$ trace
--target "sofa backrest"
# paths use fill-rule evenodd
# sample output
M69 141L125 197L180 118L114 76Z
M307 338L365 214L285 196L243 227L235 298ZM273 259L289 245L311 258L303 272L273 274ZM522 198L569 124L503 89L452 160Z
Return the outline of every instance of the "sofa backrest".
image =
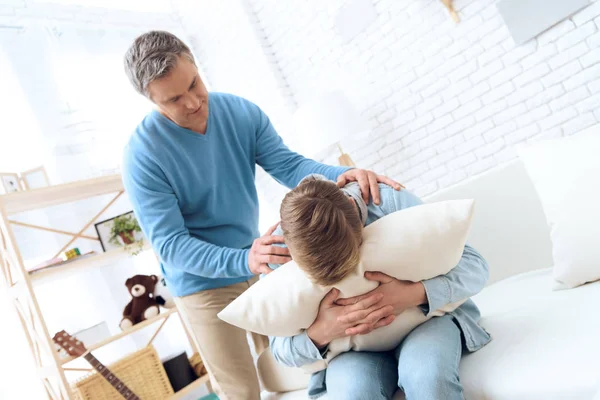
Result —
M484 256L490 265L490 275L489 284L513 275L533 270L552 266L552 249L549 230L539 198L526 172L522 161L516 160L474 177L424 199L427 202L432 202L453 199L472 198L476 200L474 218L468 242Z

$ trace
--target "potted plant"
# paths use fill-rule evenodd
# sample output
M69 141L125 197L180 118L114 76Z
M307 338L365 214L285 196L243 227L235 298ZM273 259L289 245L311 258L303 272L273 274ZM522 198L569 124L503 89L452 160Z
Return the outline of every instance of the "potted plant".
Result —
M134 251L133 255L139 254L143 246L143 239L136 241L135 236L135 232L141 232L141 229L137 221L132 214L115 217L111 229L109 241L116 246L125 246L125 249L136 242L140 247Z

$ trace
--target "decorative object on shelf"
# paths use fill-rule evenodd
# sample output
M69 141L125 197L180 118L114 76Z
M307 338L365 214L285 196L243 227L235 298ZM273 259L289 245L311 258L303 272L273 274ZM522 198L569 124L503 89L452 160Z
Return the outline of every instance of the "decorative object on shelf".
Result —
M31 190L46 187L50 185L47 173L46 172L45 167L41 166L36 168L25 171L20 174L23 186L25 190Z
M188 359L185 351L182 353L170 358L163 362L163 366L169 379L174 391L177 392L195 381L200 376L197 376Z
M154 289L158 280L157 275L136 275L126 280L125 284L132 298L123 311L123 318L120 323L121 330L125 330L140 322L156 316L160 313L159 303L154 296ZM164 303L164 298L159 300Z
M176 307L173 297L168 288L166 281L164 277L158 274L158 280L155 287L154 292L154 297L161 306L168 309Z
M137 221L133 216L133 214L126 215L117 217L112 220L113 225L111 229L111 236L109 240L111 243L118 246L122 243L126 245L129 245L135 242L135 232L142 232Z
M109 365L108 368L115 374L143 400L160 400L171 399L175 394L157 353L153 346L149 345ZM75 395L73 400L117 400L121 399L120 395L116 392L110 384L97 373L93 373L73 384L72 389Z
M455 9L453 4L454 0L441 0L448 10L448 11L454 22L459 23L460 21L459 17Z
M72 248L72 249L65 251L62 254L61 252L61 257L63 261L67 261L68 260L73 259L81 255L79 248Z
M199 377L202 377L207 374L207 371L205 366L199 354L200 353L194 353L190 358L189 360L190 364L194 370L196 375Z
M118 377L99 361L89 352L87 350L82 342L74 338L63 330L54 335L53 341L71 356L75 357L79 357L83 356L102 377L118 392L121 397L127 400L140 400L140 398L118 378Z
M24 190L23 189L20 182L19 175L15 173L0 173L0 178L2 182L2 186L5 194L8 194L20 191Z
M132 250L132 254L136 255L142 250L144 242L143 234L141 236L141 230L133 211L119 215L113 218L99 222L95 224L96 231L102 247L104 251L124 247Z
M294 142L294 146L300 153L310 157L319 152L335 145L340 150L339 163L343 166L355 166L353 160L342 150L341 141L348 139L366 139L370 131L369 125L352 104L342 91L337 90L318 95L310 100L305 104L298 108L293 117L298 139Z

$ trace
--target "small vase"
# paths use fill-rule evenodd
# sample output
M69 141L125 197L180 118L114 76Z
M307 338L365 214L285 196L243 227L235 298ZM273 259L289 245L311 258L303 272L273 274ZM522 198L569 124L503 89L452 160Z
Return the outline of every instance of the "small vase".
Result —
M133 243L134 243L134 232L132 229L131 231L125 232L120 232L119 235L125 245L129 245Z

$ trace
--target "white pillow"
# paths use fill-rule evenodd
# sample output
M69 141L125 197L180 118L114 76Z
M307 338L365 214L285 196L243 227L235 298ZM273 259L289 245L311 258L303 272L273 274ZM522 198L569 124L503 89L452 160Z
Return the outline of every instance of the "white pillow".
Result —
M597 181L600 174L600 128L595 128L592 132L575 136L541 141L519 148L519 154L539 196L551 231L554 263L553 275L557 283L554 289L567 289L600 279L600 187Z
M293 336L308 328L316 318L320 302L333 286L339 289L341 299L366 293L377 287L377 283L367 280L364 276L365 271L379 271L402 280L419 281L445 274L455 267L461 258L473 215L474 200L453 200L407 208L381 218L364 229L360 263L355 271L336 285L324 286L313 284L293 261L286 264L271 273L252 286L217 315L223 320L246 330L270 336ZM344 351L355 350L383 351L394 349L413 328L429 319L416 307L407 310L397 317L393 323L368 334L334 340L329 347L327 361ZM458 307L466 299L440 310L435 315L441 315ZM318 363L306 368L315 371L326 367L326 363Z

